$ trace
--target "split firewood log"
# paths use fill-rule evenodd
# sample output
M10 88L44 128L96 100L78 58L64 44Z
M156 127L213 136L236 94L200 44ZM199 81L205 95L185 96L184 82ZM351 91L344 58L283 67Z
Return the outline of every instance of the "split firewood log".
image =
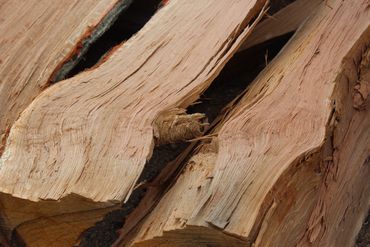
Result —
M264 0L216 0L203 1L194 0L190 1L171 1L158 11L141 31L110 54L106 61L93 69L53 85L41 93L22 113L11 127L0 162L0 187L4 224L10 232L16 232L27 246L67 246L83 231L104 213L116 207L130 195L144 166L151 156L154 146L166 143L189 140L201 134L206 126L205 117L202 113L186 114L184 109L195 101L210 84L230 58L238 49L263 15ZM61 2L66 12L71 7ZM37 64L36 68L45 69L45 65ZM92 4L86 3L85 9L90 9ZM52 60L48 52L42 54ZM41 81L46 83L51 74ZM40 11L36 4L34 12Z
M257 78L239 103L215 130L212 140L203 144L189 161L185 169L173 186L159 202L155 209L139 224L135 231L127 232L123 226L121 237L114 246L315 246L351 246L367 212L370 195L370 168L369 164L370 144L369 84L370 50L370 7L368 0L332 0L322 2L318 10L308 20L276 58Z
M91 43L101 36L117 16L119 12L126 8L129 4L129 0L113 0L61 1L37 0L28 1L22 0L20 1L4 1L0 6L0 12L2 17L0 21L0 30L1 34L0 43L0 83L0 154L2 153L11 126L25 108L46 88L54 82L63 78L89 47Z

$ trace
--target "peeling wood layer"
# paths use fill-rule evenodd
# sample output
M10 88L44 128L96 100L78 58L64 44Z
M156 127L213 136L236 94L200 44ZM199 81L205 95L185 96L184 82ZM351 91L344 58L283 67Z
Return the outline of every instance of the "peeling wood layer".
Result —
M171 143L181 142L188 141L197 137L199 137L205 132L205 127L209 125L206 121L206 117L203 113L186 114L186 109L172 109L165 112L160 113L158 117L154 120L153 125L153 129L155 141L156 145L161 145Z

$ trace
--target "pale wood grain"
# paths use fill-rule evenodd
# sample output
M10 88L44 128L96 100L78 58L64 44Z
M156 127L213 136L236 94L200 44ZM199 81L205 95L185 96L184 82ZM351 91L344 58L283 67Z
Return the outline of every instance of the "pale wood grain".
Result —
M105 16L122 1L116 0L89 0L85 1L73 0L19 0L13 1L2 1L0 8L0 84L0 155L3 150L9 129L20 114L31 102L37 96L47 87L58 73L63 64L79 53L82 48L82 40L89 37Z
M105 62L70 79L58 83L45 90L30 104L24 111L12 127L6 143L6 148L0 160L0 171L1 211L6 230L15 230L28 246L71 246L81 232L101 218L103 214L120 206L119 202L129 195L146 162L150 157L155 142L175 141L179 138L191 138L191 132L201 132L195 124L204 118L202 114L184 115L184 108L193 102L209 85L232 55L249 34L261 16L264 0L222 1L217 0L194 1L172 1L160 10L138 34L108 55ZM24 64L51 71L39 80L44 83L42 89L24 92L30 100L45 88L53 70L39 60L32 62L33 55ZM33 9L28 6L31 16L24 21L33 20L38 13L47 13L49 18L52 14L36 3ZM180 134L164 138L163 126L173 131L178 130ZM71 17L61 10L65 22L73 27L68 19L82 11L80 5ZM65 38L73 40L73 33L61 33L61 47ZM50 59L51 52L62 53L55 47L44 55ZM44 28L46 19L41 19L38 28ZM24 96L14 98L15 102L23 102ZM14 89L9 86L3 92L8 94ZM35 47L35 52L42 52L41 46ZM34 81L21 85L34 86ZM189 131L183 131L182 126L189 127Z
M66 71L65 64L72 65L71 61L82 54L90 42L98 37L116 16L120 10L128 5L128 0L32 0L10 0L0 2L0 144L0 155L2 154L6 139L11 126L25 108L46 88L50 86L62 69ZM61 202L43 202L38 204L25 200L18 199L2 194L0 198L1 220L1 229L8 238L16 228L24 242L30 246L40 246L40 242L45 241L43 246L49 246L50 241L54 241L53 246L61 246L72 245L82 231L91 226L113 207L112 203L97 204L72 196ZM16 176L10 174L1 179L6 183ZM46 219L53 224L52 228L49 223L43 226L39 223ZM70 216L77 221L71 225L67 223ZM23 186L28 185L24 182L14 180L13 182ZM80 216L74 213L81 211ZM31 227L33 231L26 231ZM50 237L54 235L54 240Z
M252 246L340 246L351 245L367 210L366 206L370 197L369 182L369 132L368 91L364 89L369 62L365 55L370 43L370 7L368 1L332 0L323 3L269 66L259 75L238 105L216 131L219 135L209 144L205 144L199 152L191 158L185 170L174 185L145 220L133 240L121 238L115 246ZM363 98L358 108L357 94L360 90Z
M239 47L251 30L250 21L257 16L264 3L263 0L223 1L217 0L193 1L171 1L156 14L141 31L115 51L105 63L96 68L54 85L39 95L21 115L11 129L5 151L0 161L0 191L18 197L34 201L45 199L57 200L73 193L97 201L122 201L129 195L153 149L153 121L162 113L177 107L184 108L195 101L217 75L226 62Z

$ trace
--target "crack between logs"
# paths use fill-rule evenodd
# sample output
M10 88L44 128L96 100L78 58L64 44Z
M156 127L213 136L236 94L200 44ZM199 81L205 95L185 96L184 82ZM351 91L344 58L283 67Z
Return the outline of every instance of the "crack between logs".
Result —
M75 45L73 49L66 57L57 67L53 72L49 79L49 84L57 82L64 79L68 74L77 64L88 50L92 44L100 38L112 25L116 21L119 16L121 12L128 8L132 1L133 0L119 0L111 10L109 10L99 23L92 27L89 27L82 36L80 40Z

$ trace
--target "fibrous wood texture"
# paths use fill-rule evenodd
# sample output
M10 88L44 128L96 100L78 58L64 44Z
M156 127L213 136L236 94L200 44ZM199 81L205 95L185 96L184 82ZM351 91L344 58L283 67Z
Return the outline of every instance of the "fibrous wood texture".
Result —
M221 125L215 131L218 135L209 143L204 145L189 161L182 175L140 226L139 230L131 240L124 234L115 246L313 246L349 246L354 243L354 238L366 213L370 195L369 175L370 117L368 110L369 80L370 10L369 1L332 0L324 2L297 33L276 59L259 75L238 105Z
M88 47L91 42L99 37L115 18L118 13L128 5L129 1L107 0L91 0L81 1L77 0L59 1L19 0L21 1L1 1L0 6L0 55L0 156L3 152L6 140L11 126L21 113L32 101L36 97L53 82L63 77ZM47 246L72 243L82 231L102 217L107 209L99 210L103 205L89 202L71 197L63 203L57 203L43 202L39 204L29 202L2 194L0 198L0 204L3 230L11 230L16 227L26 243L38 246ZM15 180L11 182L9 181L17 176L9 174L1 179L5 183L17 183L23 186L28 186L24 181ZM81 214L78 218L71 213L87 209L96 209L88 214ZM41 226L41 222L51 222L53 223ZM77 206L69 202L74 198L74 203L79 202ZM104 204L105 209L113 204ZM8 238L12 232L6 232ZM76 221L71 224L71 218ZM33 138L37 142L37 135ZM1 170L3 170L3 163L1 163ZM22 168L17 172L22 173ZM25 234L29 229L33 229Z
M161 9L139 33L120 47L103 63L94 69L53 85L41 93L22 113L11 129L0 162L0 191L3 202L2 213L9 229L15 228L29 246L52 245L68 245L80 232L104 213L129 196L146 162L150 158L154 145L196 137L204 126L202 114L187 115L183 109L195 101L217 75L224 65L249 34L256 24L265 2L264 0L242 1L233 0L179 1L173 0ZM70 228L73 232L67 230L72 218L83 223ZM62 239L66 242L49 242L50 239ZM42 70L46 66L37 62L37 68ZM48 228L48 237L43 239L42 235ZM50 227L44 222L54 222L55 227ZM40 11L35 4L35 14Z
M68 1L64 0L60 1L53 0L31 1L19 0L21 1L3 1L0 5L0 30L1 34L0 45L0 136L0 153L2 153L8 132L14 121L18 118L20 113L30 104L32 100L63 72L62 68L67 72L68 66L64 67L68 61L72 65L71 58L79 55L88 40L96 38L114 16L110 10L119 11L125 1L111 0L94 0L80 1L76 0ZM104 19L105 23L101 23Z
M209 84L251 29L248 25L262 7L263 1L195 1L172 1L158 12L142 30L120 48L104 63L97 68L57 84L42 93L23 113L11 129L5 151L0 161L2 168L0 172L0 191L22 198L37 201L41 199L59 199L69 194L74 193L96 201L123 200L129 194L153 148L154 141L152 124L160 113L165 114L170 110L177 107L185 107L195 101L199 95Z

